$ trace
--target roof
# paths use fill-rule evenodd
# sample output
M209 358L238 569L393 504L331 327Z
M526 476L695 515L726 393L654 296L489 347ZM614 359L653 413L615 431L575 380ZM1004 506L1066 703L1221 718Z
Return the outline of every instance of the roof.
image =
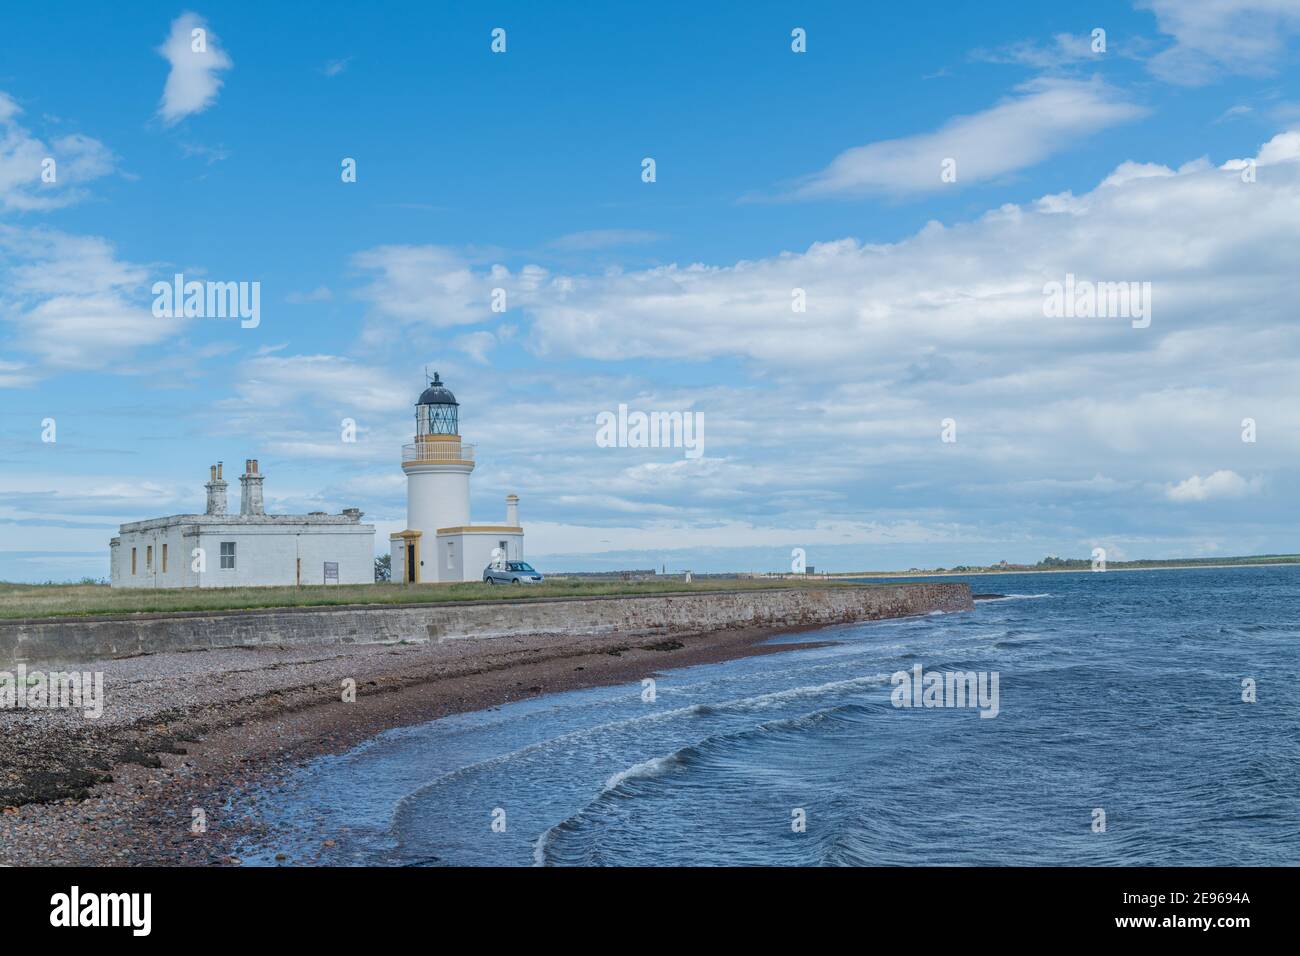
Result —
M420 396L416 405L429 405L438 404L459 406L454 394L440 381L439 373L435 372L433 381Z
M375 526L363 524L349 515L244 515L235 513L222 515L198 514L174 515L126 523L120 525L119 534L125 534L158 529L174 526L228 527L235 526L253 527L296 526L330 527L341 531L359 529L373 531Z

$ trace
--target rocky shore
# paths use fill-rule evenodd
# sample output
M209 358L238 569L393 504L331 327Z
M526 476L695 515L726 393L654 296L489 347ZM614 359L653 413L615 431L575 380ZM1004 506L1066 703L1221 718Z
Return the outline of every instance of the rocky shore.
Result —
M668 669L819 644L762 644L774 632L770 629L726 630L703 634L502 637L419 644L375 645L266 646L154 654L75 665L78 670L103 671L106 701L102 717L90 720L79 710L0 709L0 863L11 865L238 865L231 851L240 840L258 838L257 814L230 812L231 802L313 756L342 751L385 729L579 687L634 681ZM343 700L347 681L356 681L355 703Z

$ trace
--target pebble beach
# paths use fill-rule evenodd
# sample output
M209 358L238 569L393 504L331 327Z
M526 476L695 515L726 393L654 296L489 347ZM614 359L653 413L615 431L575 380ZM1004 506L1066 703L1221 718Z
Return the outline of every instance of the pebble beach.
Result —
M0 865L240 865L231 848L258 837L257 815L239 801L254 788L319 755L342 751L384 730L564 690L641 680L661 670L821 645L765 643L772 630L740 630L641 637L615 633L589 636L536 635L423 643L240 648L165 653L59 665L58 669L103 673L105 698L102 716L93 719L76 709L0 709ZM300 855L289 863L312 863ZM346 691L355 682L355 701Z

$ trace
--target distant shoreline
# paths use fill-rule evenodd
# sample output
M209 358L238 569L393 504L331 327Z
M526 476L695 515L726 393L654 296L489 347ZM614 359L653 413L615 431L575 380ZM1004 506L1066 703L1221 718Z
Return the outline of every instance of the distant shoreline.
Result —
M1300 561L1242 563L1230 564L1164 565L1145 567L1109 567L1102 572L1089 569L1029 568L1012 570L978 571L876 572L830 573L824 575L827 579L850 580L868 580L902 578L993 576L1003 576L1021 574L1103 574L1107 573L1175 570L1179 571L1192 570L1300 566Z

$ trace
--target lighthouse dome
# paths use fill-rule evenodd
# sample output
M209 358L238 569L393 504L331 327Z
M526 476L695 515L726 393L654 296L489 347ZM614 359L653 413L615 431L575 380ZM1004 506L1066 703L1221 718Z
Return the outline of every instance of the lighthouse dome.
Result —
M439 373L435 372L433 380L418 399L417 405L458 405L454 395L441 381Z

